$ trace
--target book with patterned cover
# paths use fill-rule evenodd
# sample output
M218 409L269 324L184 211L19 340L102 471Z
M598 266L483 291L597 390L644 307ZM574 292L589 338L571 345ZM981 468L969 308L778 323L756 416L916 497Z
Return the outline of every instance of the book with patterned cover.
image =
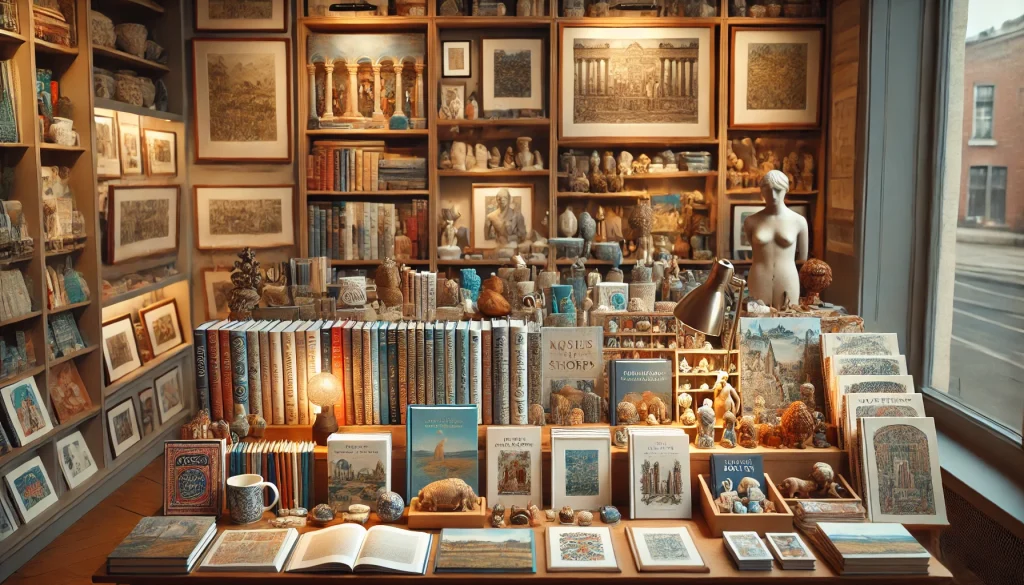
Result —
M220 516L223 506L225 475L224 463L226 445L224 439L205 440L171 440L165 442L164 481L164 496L163 515L168 516L201 516L205 515Z

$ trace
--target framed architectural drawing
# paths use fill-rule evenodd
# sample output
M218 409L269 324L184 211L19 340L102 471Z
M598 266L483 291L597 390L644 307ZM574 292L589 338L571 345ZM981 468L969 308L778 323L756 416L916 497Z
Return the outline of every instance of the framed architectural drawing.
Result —
M199 32L213 32L217 31L228 32L251 31L268 32L287 32L290 5L289 0L195 0L195 30Z
M0 398L3 404L3 408L13 432L12 440L16 446L25 446L52 430L53 427L46 404L36 384L35 378L31 376L0 389Z
M195 117L196 162L248 162L291 163L290 85L290 40L280 38L213 39L198 38L192 40L193 58L193 110Z
M729 128L759 129L798 128L814 128L820 125L820 90L822 75L822 44L823 30L814 28L770 29L752 27L731 28L730 97Z
M145 437L152 433L158 424L156 418L156 400L154 390L150 387L140 392L138 396L139 400L140 416L140 426L141 436Z
M56 446L59 464L69 488L73 489L97 472L98 467L80 430L75 432L57 441Z
M552 488L551 495L553 508L557 510L568 504L574 509L585 509L594 510L611 503L610 437L608 433L597 433L589 434L571 433L566 436L559 435L553 436L551 442Z
M451 78L467 78L472 76L471 40L458 40L456 41L442 41L443 68L442 73L442 77Z
M440 84L440 98L439 110L443 119L465 119L466 92L466 82L462 81L442 81Z
M19 514L24 522L29 522L52 505L56 503L58 498L53 485L39 456L35 456L6 474L5 479Z
M732 259L747 260L752 259L752 247L743 229L743 224L748 217L764 209L764 205L758 204L737 204L732 206ZM798 204L787 204L788 208L799 214L808 220L808 240L811 241L810 229L813 225L813 218L809 216L809 205L805 203Z
M668 27L602 28L560 24L559 137L655 137L692 138L712 136L713 59L712 27Z
M197 248L204 250L228 249L235 250L244 246L255 248L265 248L294 245L293 212L294 186L194 186Z
M96 140L97 175L99 179L121 178L121 164L119 154L119 138L115 121L112 116L94 115L94 121Z
M515 242L524 242L532 230L532 211L535 187L531 184L514 184L484 183L472 185L471 214L473 225L471 236L471 246L480 249L502 248Z
M517 110L530 110L543 111L545 101L546 85L543 80L545 56L543 39L508 39L504 38L488 39L481 40L482 86L482 102L481 107L485 114L490 111Z
M143 133L145 153L146 170L147 176L176 176L178 171L177 164L177 152L176 133L150 129L144 129Z
M175 415L183 410L184 406L181 370L179 366L175 367L154 380L160 424L165 424Z
M947 521L938 456L934 418L880 417L859 419L861 442L863 446L863 467L867 489L865 496L871 522L891 522L909 525L946 525Z
M176 251L178 244L180 187L176 185L164 186L145 186L109 185L106 238L108 256L107 263L116 264L133 259L164 254Z
M134 330L130 314L125 314L103 323L102 332L102 340L104 359L107 368L108 382L112 383L141 366L141 362L136 344Z
M141 136L140 128L138 123L127 123L119 119L118 126L118 132L120 145L121 163L121 176L138 176L143 174L143 170Z
M66 422L76 415L93 407L93 403L90 396L73 360L51 368L48 380L49 395L58 423Z
M139 309L139 317L149 337L154 357L158 356L180 345L183 341L176 300L172 297L164 301Z
M203 268L203 287L205 298L207 319L226 319L230 311L228 304L231 290L235 287L231 280L232 269Z
M108 428L114 457L118 457L129 448L140 441L141 437L136 416L133 397L129 397L123 401L107 411Z

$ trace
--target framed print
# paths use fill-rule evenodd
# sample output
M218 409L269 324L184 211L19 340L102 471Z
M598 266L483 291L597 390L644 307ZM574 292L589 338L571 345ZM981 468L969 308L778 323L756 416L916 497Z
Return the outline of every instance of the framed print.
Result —
M197 247L202 250L230 249L235 250L244 246L255 248L267 248L294 245L293 216L294 186L194 186Z
M291 163L290 85L290 40L280 38L237 39L192 39L193 59L193 110L195 117L196 162L246 162Z
M58 423L64 423L76 415L93 407L92 400L73 360L71 360L50 369L48 388L50 397Z
M442 119L463 119L465 116L466 94L466 82L441 81L440 86L440 102L439 109L442 113Z
M771 28L739 27L731 29L730 96L729 127L738 129L789 128L814 128L820 125L820 88L822 76L822 29L796 28L787 29Z
M94 119L97 162L97 174L100 179L121 178L121 163L119 155L119 138L115 121L113 117L109 116L95 115Z
M75 432L57 441L56 446L59 464L69 488L74 489L99 470L80 430Z
M611 28L576 26L560 24L559 137L650 137L695 138L712 136L712 98L714 85L712 27L619 27Z
M144 128L143 132L146 168L147 176L176 176L178 171L177 166L177 154L176 133Z
M233 32L243 31L250 32L287 32L289 7L289 0L195 0L195 30L199 32L212 32L216 31Z
M138 124L133 124L125 123L119 120L118 127L118 132L120 145L121 163L121 172L122 176L138 176L143 174L141 135L140 129Z
M5 480L22 521L26 523L32 520L56 502L58 498L53 485L39 456L36 456L6 474Z
M511 245L513 241L523 242L532 230L532 210L534 194L533 184L514 184L484 183L472 185L471 213L473 228L471 235L471 246L480 249L502 248Z
M0 490L0 543L13 533L17 528L17 520L4 494Z
M946 525L947 521L937 449L937 442L934 419L907 417L867 417L859 419L863 459L862 467L867 488L864 497L871 522L917 525Z
M108 428L113 452L115 458L119 456L132 446L140 441L141 437L136 417L133 398L129 397L117 405L107 411Z
M156 404L159 415L159 424L165 424L175 415L183 410L184 406L181 368L177 366L155 379L154 384L156 395Z
M104 322L102 329L102 340L104 359L110 384L142 366L141 361L138 353L133 326L130 314L126 314Z
M737 204L732 206L732 229L731 238L733 259L748 260L752 258L752 247L743 229L743 224L748 217L764 209L764 204ZM807 219L808 227L808 241L812 241L810 230L813 224L813 220L810 216L809 204L802 203L798 204L787 204L788 208Z
M230 312L228 301L234 285L231 279L232 270L225 270L214 268L203 268L203 288L205 296L207 319L226 319Z
M442 41L443 68L442 73L442 77L455 78L467 78L472 76L471 40L460 40L458 41Z
M152 433L155 429L157 425L156 416L155 394L153 388L147 388L139 393L141 435L144 437Z
M0 389L0 396L7 419L13 432L13 439L15 446L25 446L49 432L53 427L46 404L36 384L35 378L31 376Z
M180 345L183 341L176 301L173 297L164 301L139 309L139 317L146 331L153 349L154 358Z
M544 107L544 95L546 91L543 75L545 58L542 39L509 39L499 38L481 40L482 86L483 95L481 107L484 113L497 110L518 110L525 109L542 111Z
M108 206L106 222L107 260L108 264L116 264L139 258L164 254L176 251L178 244L180 186L174 185L166 186L110 185L107 201Z

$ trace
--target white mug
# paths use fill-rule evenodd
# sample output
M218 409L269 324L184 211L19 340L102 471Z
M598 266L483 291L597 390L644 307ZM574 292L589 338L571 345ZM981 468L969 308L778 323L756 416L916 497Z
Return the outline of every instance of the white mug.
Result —
M243 474L230 477L227 481L227 498L229 513L232 521L238 524L248 524L259 521L265 512L273 508L279 500L280 496L278 489L274 484L264 481L260 475L254 474ZM273 501L267 506L263 506L263 487L269 487L274 493Z

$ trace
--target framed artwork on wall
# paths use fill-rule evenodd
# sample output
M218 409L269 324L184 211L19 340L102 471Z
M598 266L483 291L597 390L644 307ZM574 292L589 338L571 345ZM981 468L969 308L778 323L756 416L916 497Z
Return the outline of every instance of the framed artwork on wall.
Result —
M143 135L143 141L145 152L146 172L148 176L176 176L178 171L177 164L177 154L176 133L144 128Z
M52 430L53 427L46 404L36 384L35 378L31 376L0 389L0 397L3 403L3 407L13 433L13 440L16 446L25 446Z
M107 411L108 428L113 452L115 458L140 441L141 437L135 411L133 398L129 397L117 405Z
M502 247L500 241L503 237L508 241L517 236L520 243L532 232L532 211L535 187L531 184L474 183L472 187L471 212L472 221L471 246L478 249L490 249Z
M160 424L165 424L175 415L183 410L184 406L181 368L177 366L155 379L154 384L156 392L156 403L160 419Z
M135 339L135 333L130 314L125 314L102 323L102 337L103 353L108 375L108 380L112 383L140 367L141 363Z
M121 162L121 176L138 176L143 174L141 135L140 129L138 123L126 123L120 120L118 121L118 131L120 144Z
M182 344L183 339L178 315L177 304L175 298L170 298L164 301L139 309L139 316L149 338L153 351L154 358Z
M94 122L96 138L97 175L99 179L121 178L121 164L119 154L119 136L114 118L110 116L94 115Z
M178 211L179 207L180 186L145 186L109 185L106 237L108 252L107 263L116 264L133 259L164 254L175 251L178 245L179 223Z
M228 249L233 250L246 246L254 248L267 248L294 245L293 212L294 186L277 185L273 186L194 186L197 249L206 250Z
M822 75L822 48L823 30L816 28L768 29L751 27L731 28L730 94L729 127L738 129L817 128L820 124L820 90Z
M80 430L75 432L57 441L56 445L58 460L69 489L75 488L98 471L97 465Z
M761 204L734 204L732 208L732 230L731 234L732 258L739 260L752 260L752 247L743 230L743 224L747 217L763 210L765 206ZM809 230L813 225L813 220L810 216L810 205L805 203L787 204L788 208L804 217L807 221ZM808 232L808 241L812 241L812 236Z
M228 304L231 290L235 287L231 280L232 269L203 268L203 288L205 296L207 319L226 319L230 311Z
M145 437L153 432L157 425L156 416L155 393L152 388L147 388L139 393L141 436Z
M443 68L442 73L442 77L451 78L467 78L472 76L472 64L471 41L467 40L457 40L455 41L442 41Z
M36 456L6 474L5 479L19 514L24 522L29 522L58 501L58 497L40 457Z
M289 0L263 0L241 1L215 0L195 0L195 30L199 32L243 32L288 32L288 16L290 9Z
M440 84L440 101L439 108L442 119L464 119L466 108L466 83L461 81L442 81Z
M481 43L482 83L482 108L484 112L499 110L530 110L543 111L546 88L543 79L545 57L542 39L483 39Z
M278 38L242 39L221 39L199 38L192 40L193 58L193 110L195 117L196 162L246 162L291 163L290 82L290 40Z
M559 138L572 137L608 138L621 137L638 137L709 138L712 134L714 73L712 27L622 27L610 28L577 26L560 24L559 61L561 65L559 95Z

